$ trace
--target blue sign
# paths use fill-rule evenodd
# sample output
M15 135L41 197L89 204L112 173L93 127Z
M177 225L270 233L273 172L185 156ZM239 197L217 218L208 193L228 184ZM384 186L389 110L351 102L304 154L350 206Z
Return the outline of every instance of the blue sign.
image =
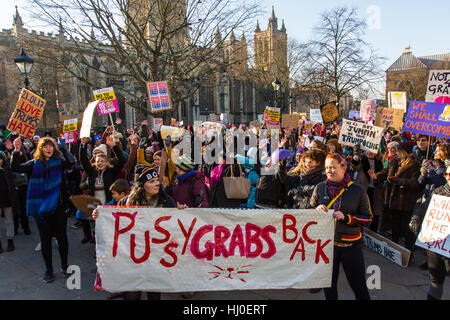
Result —
M419 101L410 101L407 114L403 128L403 131L413 133L450 139L450 104L435 103Z

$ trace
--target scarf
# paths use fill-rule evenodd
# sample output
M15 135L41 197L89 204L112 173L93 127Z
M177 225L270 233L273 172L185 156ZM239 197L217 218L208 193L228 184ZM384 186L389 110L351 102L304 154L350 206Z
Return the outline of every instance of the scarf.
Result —
M351 180L349 173L345 173L343 180L339 182L335 182L331 181L327 178L326 182L327 184L330 200L334 199L339 193L342 189L346 187L347 185ZM341 196L334 202L333 206L335 210L338 210L340 205L342 196Z
M44 163L35 159L29 183L27 194L27 199L26 210L27 216L35 216L41 223L45 223L44 217L50 214L54 214L58 205L61 188L62 176L62 160L60 159L51 158Z
M177 175L177 179L180 184L182 183L189 178L195 175L196 173L195 169L192 169L191 171L184 173L186 174L180 175L182 176Z
M220 177L221 177L223 170L223 166L224 168L225 164L220 164L212 170L210 175L211 181L212 186L215 183L220 181Z

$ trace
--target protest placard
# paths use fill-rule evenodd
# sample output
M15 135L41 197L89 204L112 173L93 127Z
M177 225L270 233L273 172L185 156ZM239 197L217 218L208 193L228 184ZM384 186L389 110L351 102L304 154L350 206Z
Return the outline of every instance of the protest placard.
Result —
M411 253L409 250L374 232L366 228L363 228L363 233L362 239L365 246L379 254L383 256L390 261L395 263L403 267L407 267L408 265Z
M361 101L360 110L360 118L361 120L366 122L371 121L376 110L376 101L374 100L363 100Z
M176 120L175 118L171 118L171 126L176 126L177 121Z
M177 140L181 137L182 131L183 130L174 126L167 126L161 125L160 129L162 140L166 139L167 136L171 136L172 141L176 141Z
M153 118L153 127L154 131L158 132L160 129L161 125L163 125L163 118Z
M404 111L402 112L406 112L407 106L407 99L406 92L388 92L388 107L391 108L400 109Z
M338 107L336 104L336 101L331 101L333 102L330 102L320 106L320 107L322 118L323 123L329 123L334 121L338 121L340 119Z
M349 114L348 118L351 120L353 120L353 118L356 120L362 119L360 117L360 111L356 110L349 110Z
M85 218L89 219L93 219L91 217L93 210L98 207L96 206L102 205L102 203L100 199L96 197L89 195L73 195L69 198L76 208L86 215Z
M251 122L250 121L249 126L250 128L254 127L256 128L260 128L260 122L259 120L255 120Z
M92 123L92 119L95 109L100 101L96 100L98 101L90 102L84 111L83 116L82 123L80 131L80 138L85 138L83 137L89 138L90 136L90 132Z
M107 87L109 88L98 89L100 90L94 90L93 92L95 100L99 100L99 102L97 106L99 114L102 115L113 113L119 111L119 108L117 100L114 91L112 87Z
M106 207L100 207L96 227L96 254L98 271L101 277L103 289L112 292L137 291L176 292L195 291L242 290L296 288L298 289L330 287L333 261L334 221L332 215L319 210L310 210L258 209L245 211L237 209L194 208L190 209Z
M298 114L283 114L282 117L282 127L285 128L289 127L290 128L298 128L299 121L300 119L300 115Z
M258 119L260 122L260 124L264 124L264 122L263 118L264 114L258 114Z
M375 125L381 127L388 129L386 128L393 128L399 131L401 131L403 124L403 118L404 114L403 110L399 109L389 108L378 107L377 110L375 121Z
M424 218L420 232L416 240L416 245L444 256L450 259L450 198L439 195L433 195Z
M78 109L74 107L74 104L72 103L59 103L58 106L59 120L62 122L66 120L72 119L77 117L78 115Z
M425 101L430 102L436 102L441 103L445 101L442 101L444 97L450 97L450 70L430 70L429 74L428 81L426 96Z
M321 110L319 109L310 109L310 121L314 122L315 123L321 123L323 122Z
M76 143L77 141L77 131L69 131L71 132L67 132L63 133L65 142L65 144Z
M150 103L150 109L152 113L157 112L168 110L172 109L172 104L171 100L169 87L167 81L161 81L157 82L146 82L147 87L147 91Z
M403 128L403 131L413 133L450 139L450 105L448 104L435 103L418 101L410 101L407 114Z
M78 122L77 118L72 119L66 120L65 120L63 124L63 131L64 133L72 131L77 131L77 126Z
M8 124L7 129L16 132L22 136L28 138L32 138L43 114L44 109L46 101L37 95L28 90L23 88L19 96L19 98L14 111L11 116Z
M371 152L377 153L378 151L383 133L383 128L364 123L343 119L343 124L340 133L338 142L343 145L350 145L348 146L360 145L360 149Z

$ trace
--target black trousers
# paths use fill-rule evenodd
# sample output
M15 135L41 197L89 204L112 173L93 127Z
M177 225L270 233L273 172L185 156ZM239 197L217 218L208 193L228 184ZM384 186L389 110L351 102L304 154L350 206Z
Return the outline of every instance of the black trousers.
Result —
M68 251L67 222L67 215L64 209L57 207L56 213L45 217L45 223L43 223L36 218L36 223L38 227L41 243L41 251L46 267L46 271L53 272L52 255L52 236L56 237L58 244L58 248L61 261L61 268L67 267Z
M366 283L366 274L364 258L361 243L348 247L340 247L334 246L332 281L332 286L329 288L324 288L324 291L326 300L338 300L338 294L337 285L339 274L340 264L342 264L347 280L354 293L357 300L370 300L370 297Z
M373 215L372 221L370 225L370 230L376 232L378 232L379 221L380 216ZM373 214L374 202L374 188L370 187L368 187L367 190L367 192L371 209Z
M17 233L19 226L19 220L21 226L24 231L29 230L29 223L28 218L26 214L26 207L27 191L28 187L27 185L23 185L18 187L17 193L17 204L13 207L14 217L14 226L16 233Z
M400 238L401 236L405 237L405 246L407 249L412 250L414 246L414 234L410 230L408 226L411 218L411 212L407 211L391 210L392 220L392 239L395 243L399 244Z
M141 295L143 292L138 291L136 292L124 292L123 297L124 300L141 300ZM147 298L149 300L161 300L161 293L159 292L146 292Z
M429 250L427 250L429 277L432 284L440 285L443 284L446 276L450 276L450 258L445 257L439 254Z

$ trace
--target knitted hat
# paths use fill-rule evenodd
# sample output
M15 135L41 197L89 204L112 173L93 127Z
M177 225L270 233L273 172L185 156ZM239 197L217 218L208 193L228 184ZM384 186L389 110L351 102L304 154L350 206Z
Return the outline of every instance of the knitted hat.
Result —
M392 142L390 142L387 146L387 148L393 148L398 149L400 148L400 144L398 142L394 141Z
M95 156L97 154L102 154L106 156L107 156L107 148L105 144L100 144L98 147L94 148L93 152L91 153Z
M159 174L157 170L156 170L151 167L146 167L142 172L137 179L137 182L143 184L148 181L154 178L159 178Z
M189 156L185 155L182 156L181 156L175 161L175 165L182 170L187 172L193 170L195 166L195 165L192 161Z

